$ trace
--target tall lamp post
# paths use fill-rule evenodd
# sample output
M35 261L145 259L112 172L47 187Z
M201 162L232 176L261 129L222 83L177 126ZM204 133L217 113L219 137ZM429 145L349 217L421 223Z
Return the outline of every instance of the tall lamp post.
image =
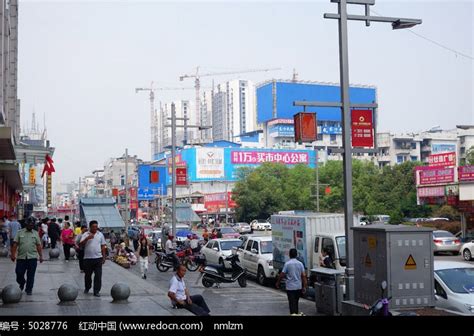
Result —
M352 153L359 153L376 152L376 149L352 148L351 137L351 107L356 108L368 108L375 109L379 106L375 103L367 104L360 104L350 103L349 92L348 40L347 24L347 20L365 21L366 26L370 26L371 22L380 22L391 23L393 29L400 29L409 28L422 23L422 20L390 17L370 16L370 6L375 5L375 0L331 0L331 2L338 4L338 14L324 14L324 19L338 19L339 42L340 79L341 93L341 102L317 102L295 101L293 106L334 107L342 108L342 123L343 149L334 152L343 153L344 193L345 226L346 244L346 291L348 300L354 300L354 271L352 227L353 227L352 166ZM347 4L361 5L365 6L365 15L353 15L347 14Z
M176 127L187 128L196 128L200 130L204 130L212 128L211 126L207 126L189 125L186 123L189 118L176 118L176 108L174 102L171 105L171 118L167 118L171 121L171 125L167 124L166 127L171 127L172 147L171 145L172 168L172 229L172 233L174 237L176 234L176 163L175 159L176 151ZM176 120L180 120L184 121L184 125L176 125Z

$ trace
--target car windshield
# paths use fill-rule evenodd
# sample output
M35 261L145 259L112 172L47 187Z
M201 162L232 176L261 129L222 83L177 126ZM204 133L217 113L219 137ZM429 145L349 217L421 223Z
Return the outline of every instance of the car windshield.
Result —
M346 257L346 241L345 236L338 236L340 237L336 237L336 241L338 252L339 258L341 259L345 259Z
M435 272L449 288L452 291L456 293L467 294L465 293L474 294L474 268L457 268L453 269L447 269L439 270L435 271Z
M261 254L269 254L273 253L273 246L272 241L262 241L260 242Z
M221 241L220 243L221 249L225 251L230 250L234 247L237 247L241 245L241 241L239 240L233 240L231 241Z
M437 238L453 238L454 236L453 234L447 231L434 231L433 234L434 237Z
M235 230L233 228L227 227L223 227L225 228L221 228L220 230L222 234L235 233Z

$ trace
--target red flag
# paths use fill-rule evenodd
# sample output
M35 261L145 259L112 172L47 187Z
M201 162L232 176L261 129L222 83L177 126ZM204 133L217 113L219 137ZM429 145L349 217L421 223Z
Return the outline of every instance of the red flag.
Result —
M41 176L43 179L45 172L49 175L51 175L52 172L55 172L55 167L54 169L53 162L54 162L51 157L50 157L47 153L45 157L45 162L43 171Z

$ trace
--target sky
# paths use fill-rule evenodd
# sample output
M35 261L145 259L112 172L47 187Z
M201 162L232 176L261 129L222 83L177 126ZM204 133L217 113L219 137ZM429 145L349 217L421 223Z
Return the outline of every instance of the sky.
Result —
M33 110L41 123L45 117L49 140L55 149L56 181L65 182L75 181L103 165L107 159L123 155L127 147L129 154L150 161L150 125L148 93L135 93L135 87L149 86L152 80L156 86L193 87L193 80L180 82L178 76L194 72L198 65L203 73L264 68L282 68L277 71L242 74L238 77L259 82L271 79L290 79L295 68L301 80L339 82L338 36L337 21L324 19L323 13L337 13L337 5L329 1L208 1L53 1L19 0L19 65L18 94L21 101L22 126L30 120ZM423 23L411 30L452 50L444 48L405 30L392 30L390 24L373 23L368 29L363 22L349 22L349 58L350 84L376 85L378 92L379 113L378 130L400 133L426 130L438 125L447 130L461 124L474 124L474 32L474 1L429 1L377 0L372 15L423 19ZM194 100L194 90L157 92L156 103L180 99ZM202 77L201 85L205 87L236 78L232 76ZM362 7L350 5L349 13L362 14Z

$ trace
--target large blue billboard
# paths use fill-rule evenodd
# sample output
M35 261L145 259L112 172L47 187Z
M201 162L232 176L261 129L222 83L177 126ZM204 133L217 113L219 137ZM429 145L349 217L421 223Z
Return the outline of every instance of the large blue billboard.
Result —
M293 106L294 101L340 102L340 86L318 84L282 82L276 82L276 111L277 115L273 117L273 82L269 83L257 88L257 119L258 123L263 123L273 118L286 118L291 119L296 113L304 111L302 107ZM351 87L349 91L351 103L372 103L376 101L376 88L367 88ZM306 111L311 112L317 112L317 120L341 121L341 113L339 108L306 107Z
M236 181L238 178L238 169L241 167L257 167L265 162L279 162L291 167L298 164L305 164L312 168L315 168L315 152L311 150L267 149L243 148L202 147L185 149L180 152L181 160L185 162L188 168L188 178L190 182L221 181Z
M161 195L166 195L167 191L167 171L166 167L162 166L156 166L143 164L138 166L138 189L137 196L139 201L152 200Z

